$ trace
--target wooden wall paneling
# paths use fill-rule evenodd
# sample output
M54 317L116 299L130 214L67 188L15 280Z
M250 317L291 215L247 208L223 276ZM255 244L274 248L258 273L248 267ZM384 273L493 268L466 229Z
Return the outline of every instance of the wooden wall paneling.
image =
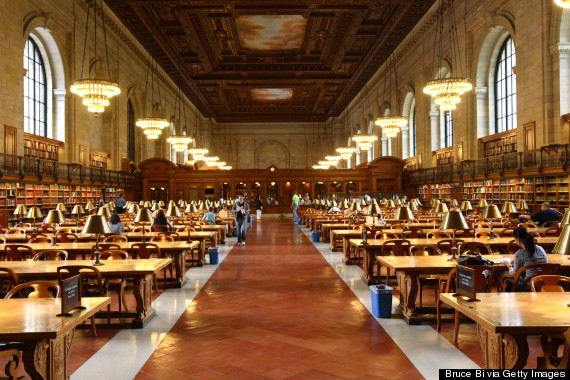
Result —
M13 155L17 155L17 128L6 125L5 126L5 146L4 150L5 154Z

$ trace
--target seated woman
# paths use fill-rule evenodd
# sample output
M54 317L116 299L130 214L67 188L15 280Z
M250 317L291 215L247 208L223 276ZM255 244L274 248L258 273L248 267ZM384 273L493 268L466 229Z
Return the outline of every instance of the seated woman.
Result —
M522 248L515 253L514 259L514 263L510 260L504 260L509 269L509 273L512 274L516 273L520 268L528 265L548 262L547 255L543 248L535 244L534 236L524 227L519 227L513 232L514 239L517 245ZM527 270L524 278L521 276L517 285L517 291L530 291L530 280L539 273L535 270ZM506 279L510 282L505 290L510 291L512 287L512 279Z
M108 224L110 229L113 234L120 235L124 232L124 223L122 223L118 214L114 213L113 213Z
M163 233L173 229L173 226L171 222L166 218L165 213L163 209L159 209L151 225L151 230L156 231L162 229Z
M212 207L209 207L209 212L203 215L202 221L207 221L209 225L214 225L215 223L216 214L212 211L214 211Z

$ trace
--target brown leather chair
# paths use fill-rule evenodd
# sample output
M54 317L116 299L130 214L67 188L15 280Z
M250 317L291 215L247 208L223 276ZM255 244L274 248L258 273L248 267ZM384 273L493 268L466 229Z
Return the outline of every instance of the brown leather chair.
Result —
M16 298L59 298L60 292L60 287L57 282L49 281L34 281L26 283L18 285L14 287L6 294L5 299Z
M60 250L54 249L56 250L46 250L39 252L34 256L32 260L35 261L42 261L46 260L53 261L63 261L67 260L68 256L68 253L64 250Z
M513 282L512 287L510 290L512 292L516 292L519 280L523 273L530 269L538 269L542 275L555 275L560 265L561 264L553 263L540 263L536 264L533 264L521 267L513 274L506 274L501 277L500 282L500 291L505 291L507 285L508 279L512 279Z

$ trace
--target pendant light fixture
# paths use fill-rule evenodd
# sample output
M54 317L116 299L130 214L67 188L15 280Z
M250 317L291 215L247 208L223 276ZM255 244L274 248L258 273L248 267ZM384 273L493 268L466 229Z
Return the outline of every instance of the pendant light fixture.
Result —
M353 136L352 135L352 139L357 145L362 150L367 150L371 148L374 141L378 139L376 135L368 135L358 134Z
M393 115L385 116L378 117L375 121L375 125L380 126L386 136L390 138L395 137L401 130L401 128L406 126L408 122L407 118L403 116ZM385 104L386 83L389 81L389 91L390 97L392 93L392 69L394 73L396 96L396 110L400 109L399 95L397 77L394 56L393 52L386 63L384 81L384 90L382 100L382 104Z
M171 144L175 152L183 152L188 148L188 144L192 142L192 138L186 135L186 128L185 107L184 110L184 126L182 135L176 135L176 128L174 125L174 134L167 138L167 142ZM182 107L183 109L181 87L182 83L181 62L181 50L180 41L179 39L178 48L178 66L179 70L180 82L178 86L178 108L179 122L182 123L181 113ZM176 115L176 109L175 112Z
M461 61L453 3L449 1L449 19L450 61L450 76L446 78L433 79L425 84L424 89L424 93L428 94L435 98L435 103L440 106L440 110L445 111L455 110L456 106L461 100L460 96L466 92L472 90L472 85L471 80L462 76L462 65ZM445 12L444 0L439 0L439 6L436 25L433 58L432 63L432 71L435 78L443 66L444 59L443 54L444 10Z
M159 103L160 105L160 86L158 76L158 66L152 63L156 63L152 57L151 53L149 53L148 63L146 77L143 115L147 115L147 102L148 86L149 72L151 79L151 103L150 116L138 119L135 124L139 127L143 129L143 132L149 140L157 140L161 134L163 129L169 126L168 120L164 118L156 117L153 115L154 99L154 90L155 72L158 90Z
M103 0L100 1L101 13L101 19L105 49L105 59L107 67L108 80L97 79L97 0L93 1L94 7L94 51L93 78L83 79L85 56L87 48L87 39L89 23L90 5L90 1L86 0L87 6L87 17L84 40L80 79L72 81L70 88L71 92L83 98L82 103L87 106L89 112L93 112L95 116L104 111L105 107L110 106L110 98L121 93L117 83L111 82L110 68L103 8Z
M347 160L349 160L352 156L352 155L356 150L356 148L350 147L340 147L335 150L338 152L342 159Z

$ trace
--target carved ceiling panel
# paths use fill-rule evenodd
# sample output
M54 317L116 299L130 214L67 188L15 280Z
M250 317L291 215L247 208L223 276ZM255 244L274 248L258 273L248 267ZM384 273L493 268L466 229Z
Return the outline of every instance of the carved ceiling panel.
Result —
M325 121L330 117L339 115L430 7L435 0L347 0L305 1L245 0L241 1L171 0L104 0L111 8L199 109L204 116L214 118L219 122Z

